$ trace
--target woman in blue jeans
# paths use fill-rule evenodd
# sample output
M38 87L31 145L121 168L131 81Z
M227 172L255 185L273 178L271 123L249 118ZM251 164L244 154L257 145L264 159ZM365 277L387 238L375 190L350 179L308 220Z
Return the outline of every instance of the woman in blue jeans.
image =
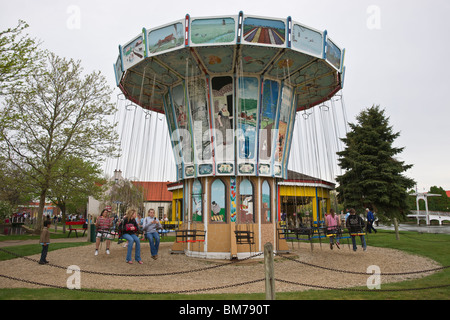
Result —
M158 257L158 253L160 241L160 236L157 230L162 228L159 220L155 217L155 213L154 209L149 209L148 215L144 220L143 225L143 229L144 233L149 241L150 245L150 249L152 257L155 261Z
M136 243L135 254L135 259L139 264L143 264L140 255L140 241L137 235L139 230L138 225L136 221L136 209L131 208L127 210L126 216L124 219L124 223L123 238L127 240L128 242L126 261L127 263L132 264L132 260L131 256L132 252L133 244Z

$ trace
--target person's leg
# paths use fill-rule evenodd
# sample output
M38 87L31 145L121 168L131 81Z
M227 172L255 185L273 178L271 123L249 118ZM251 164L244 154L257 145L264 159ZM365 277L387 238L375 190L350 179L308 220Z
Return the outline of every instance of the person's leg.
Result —
M363 235L360 236L363 250L366 251L367 248L365 240L365 236Z
M127 262L132 261L131 255L132 251L132 247L133 247L134 240L130 234L125 233L123 236L124 239L126 239L128 243L127 250L126 260Z
M154 232L153 234L152 232L153 239L154 237L154 242L152 256L154 256L156 259L158 255L160 241L160 237L158 232Z
M140 249L140 241L137 235L133 234L132 237L135 243L136 243L135 250L135 260L139 262L140 260L141 262Z
M48 245L42 245L41 257L39 263L42 264L46 263L46 259L48 251L48 246L50 245L46 244Z
M100 241L101 240L99 236L98 235L97 233L96 238L96 250L98 250L99 249Z
M150 250L152 258L154 256L155 246L154 242L153 233L147 233L147 238L149 242L150 246Z
M109 254L110 254L110 250L109 252L111 240L109 239L107 239L106 242L106 253ZM108 237L110 236L109 234Z
M351 238L352 239L353 251L356 251L357 249L355 236L352 235Z

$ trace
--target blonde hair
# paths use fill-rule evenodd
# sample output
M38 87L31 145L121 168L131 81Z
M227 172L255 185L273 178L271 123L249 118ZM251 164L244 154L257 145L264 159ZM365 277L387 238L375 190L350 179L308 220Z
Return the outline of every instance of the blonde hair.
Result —
M134 208L131 208L127 210L126 215L127 220L130 221L132 218L133 214L137 212L138 211Z

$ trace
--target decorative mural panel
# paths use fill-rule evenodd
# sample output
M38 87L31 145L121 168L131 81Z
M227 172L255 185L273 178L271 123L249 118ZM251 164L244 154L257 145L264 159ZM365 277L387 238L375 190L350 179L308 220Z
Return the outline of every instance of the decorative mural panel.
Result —
M236 186L236 178L234 177L230 177L230 201L231 205L230 212L230 221L232 222L236 222L236 216L237 218L236 211L236 193L237 195Z
M239 223L255 223L254 204L253 184L247 179L245 179L240 182L239 187L239 209L238 214L239 218L238 219Z
M206 81L202 78L196 78L188 81L188 92L193 125L192 128L193 136L192 136L194 148L194 158L196 163L201 165L198 173L201 175L208 175L212 174L212 152L209 117L207 97L206 94Z
M220 179L216 179L211 185L211 205L210 220L211 222L226 223L226 194L227 194L225 185Z
M193 180L192 193L192 221L198 222L202 222L203 221L203 217L202 210L203 209L202 202L202 185L198 179Z
M254 174L255 172L257 136L256 131L257 131L259 94L259 83L258 78L250 77L242 77L238 79L237 100L237 128L236 132L237 148L239 171L242 174Z
M148 43L147 48L149 56L154 55L156 53L162 52L182 46L184 43L185 36L184 35L184 25L180 22L149 31L147 38Z
M299 24L294 24L292 34L292 48L299 50L306 53L311 54L316 57L323 57L323 35L322 33L303 26Z
M282 176L282 168L281 168L284 151L286 144L286 139L288 132L288 127L290 118L292 111L292 104L293 92L292 88L283 85L280 107L278 123L278 132L275 151L274 154L274 162L275 176Z
M261 44L283 46L285 45L286 33L286 25L283 21L249 17L244 18L243 34L243 38L245 42L256 44Z
M224 17L222 18L196 19L191 21L190 34L191 45L208 44L225 43L236 42L236 22L234 18L228 17Z
M233 78L229 76L225 76L223 77L215 77L211 80L212 102L212 108L211 106L214 122L214 147L215 161L217 165L217 174L233 174L235 169L234 166L234 128L233 121L234 115L233 113L234 109L234 97Z
M272 217L271 214L271 191L270 186L267 180L263 180L261 188L262 189L261 194L261 221L266 223L271 222Z
M326 59L337 69L340 70L341 68L341 58L342 54L341 50L331 39L327 39Z
M259 175L272 175L272 168L271 168L273 144L274 140L274 134L276 131L276 124L277 110L279 99L280 86L279 82L271 80L263 80L262 99L259 122L260 127L259 134Z
M196 48L196 50L205 67L206 67L209 73L223 73L232 72L234 63L235 51L234 46L224 46L220 47L216 46L207 46L209 47Z
M135 65L144 59L145 51L144 43L142 34L122 47L120 47L121 51L121 55L122 63L124 70L128 70L131 66Z

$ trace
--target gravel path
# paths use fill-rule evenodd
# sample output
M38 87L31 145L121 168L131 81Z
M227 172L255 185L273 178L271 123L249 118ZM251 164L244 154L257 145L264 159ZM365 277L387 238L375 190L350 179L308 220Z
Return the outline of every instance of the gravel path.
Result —
M264 281L218 289L209 290L205 289L244 283L264 278L264 265L262 257L230 264L229 261L213 261L187 257L183 254L171 254L170 249L173 243L160 243L159 260L152 260L148 243L141 243L141 254L144 264L140 265L135 262L131 265L125 263L126 249L116 243L111 243L111 255L106 255L104 242L98 256L94 256L95 244L49 252L48 256L51 265L40 265L36 262L25 259L16 259L0 262L0 274L31 281L65 287L72 272L67 272L67 267L73 265L79 266L82 271L87 271L116 274L108 275L81 272L81 288L114 290L127 289L135 291L158 292L185 291L195 293L264 293ZM289 257L306 263L344 271L367 272L367 268L372 265L379 266L382 273L400 273L431 269L441 266L427 258L407 254L397 250L371 247L365 252L359 247L357 253L350 250L346 243L339 249L330 250L324 243L321 248L318 243L311 252L309 243L291 246ZM358 286L365 286L369 275L357 275L344 272L338 272L305 265L276 255L275 262L275 278L305 284L338 288ZM275 281L276 291L280 292L310 290L311 287ZM422 277L431 273L420 273L418 274L391 276L381 275L381 284ZM0 277L0 288L8 288L25 287L36 288L36 285ZM37 261L40 255L29 256ZM63 268L53 267L52 263ZM216 268L210 267L222 265Z

